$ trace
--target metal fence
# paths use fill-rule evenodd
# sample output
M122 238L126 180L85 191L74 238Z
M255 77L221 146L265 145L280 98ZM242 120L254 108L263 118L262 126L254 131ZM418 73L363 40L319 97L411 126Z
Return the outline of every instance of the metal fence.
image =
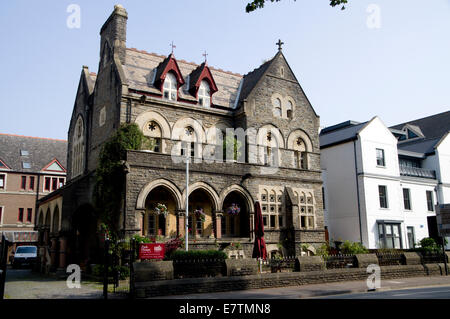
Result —
M355 255L338 254L336 255L332 255L324 256L325 266L326 264L326 269L334 269L347 268L351 268L355 267Z
M404 264L404 260L402 252L396 252L392 251L394 252L377 252L375 253L378 259L378 262L380 266L393 266L400 265Z
M441 252L437 252L432 251L428 252L420 252L419 255L421 256L421 260L422 264L440 263L444 263L446 259L447 263L448 261L448 257Z
M287 256L289 257L272 258L264 260L261 261L262 265L262 272L273 272L271 273L280 272L290 272L294 271L295 267L296 257L292 256Z

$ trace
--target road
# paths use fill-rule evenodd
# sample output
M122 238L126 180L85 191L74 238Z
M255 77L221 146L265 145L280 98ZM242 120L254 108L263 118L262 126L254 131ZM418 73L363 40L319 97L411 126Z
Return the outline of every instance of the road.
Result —
M396 290L368 292L363 293L335 295L333 296L320 297L317 299L450 299L450 286L440 286L438 287L414 288Z

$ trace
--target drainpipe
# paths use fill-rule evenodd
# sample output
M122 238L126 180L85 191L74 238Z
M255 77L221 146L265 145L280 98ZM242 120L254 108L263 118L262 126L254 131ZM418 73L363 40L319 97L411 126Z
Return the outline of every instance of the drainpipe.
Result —
M359 189L358 170L357 164L356 149L356 140L353 141L354 151L354 163L355 167L356 185L357 201L358 205L358 209L359 225L360 239L360 243L363 244L362 238L362 234L361 215L361 211L360 202Z

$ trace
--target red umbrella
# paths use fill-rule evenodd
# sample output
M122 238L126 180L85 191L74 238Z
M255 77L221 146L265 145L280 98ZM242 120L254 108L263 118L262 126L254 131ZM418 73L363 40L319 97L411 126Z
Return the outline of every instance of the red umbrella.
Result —
M267 256L266 246L264 238L264 229L263 218L260 204L257 200L255 203L255 225L254 229L255 239L253 253L252 257L255 258L261 258L265 260Z

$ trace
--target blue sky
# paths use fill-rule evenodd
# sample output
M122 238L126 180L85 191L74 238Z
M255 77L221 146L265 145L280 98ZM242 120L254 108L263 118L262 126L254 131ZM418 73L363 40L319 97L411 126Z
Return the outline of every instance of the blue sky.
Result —
M82 66L87 64L91 72L97 72L99 55L99 30L118 2L128 10L127 46L160 54L169 55L171 40L176 44L175 54L177 58L198 63L203 61L202 52L207 50L209 65L245 75L277 52L275 43L280 37L284 43L283 52L314 108L321 118L321 126L328 126L347 120L366 121L378 114L387 126L449 110L450 100L450 0L421 1L415 0L351 0L345 11L330 7L327 0L283 0L250 14L245 13L246 0L198 0L68 1L30 1L16 0L3 3L0 13L0 34L2 42L0 61L2 76L0 88L1 100L0 133L67 139L67 132ZM78 4L81 10L81 28L68 28L66 22L69 15L66 8L71 4ZM380 28L368 28L367 21L375 12L367 11L371 3L379 8Z

